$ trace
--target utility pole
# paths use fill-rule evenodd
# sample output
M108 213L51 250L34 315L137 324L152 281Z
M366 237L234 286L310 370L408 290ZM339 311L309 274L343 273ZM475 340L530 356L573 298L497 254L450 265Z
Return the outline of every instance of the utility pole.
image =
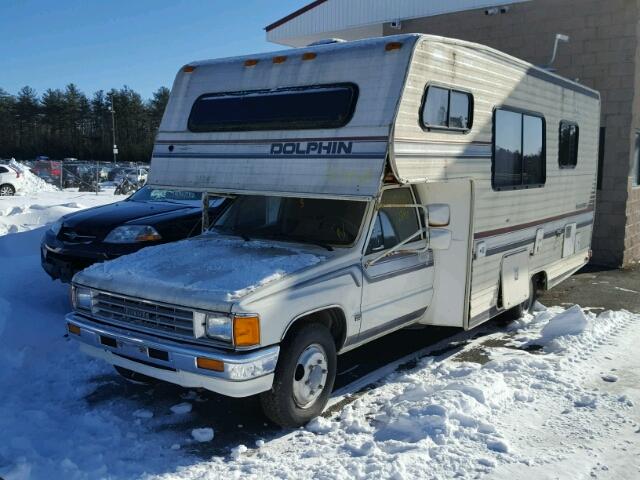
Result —
M115 114L115 110L113 106L113 96L111 99L111 105L109 108L110 113L111 111L112 121L112 128L113 150L113 163L115 164L117 160L118 148L117 149L116 138L116 131Z

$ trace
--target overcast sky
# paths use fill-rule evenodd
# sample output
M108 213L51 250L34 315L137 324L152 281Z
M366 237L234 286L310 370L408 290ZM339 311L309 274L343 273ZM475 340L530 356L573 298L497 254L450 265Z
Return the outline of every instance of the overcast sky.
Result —
M303 0L107 0L0 0L0 87L14 94L26 84L36 89L39 95L47 88L62 88L71 81L90 96L95 90L127 85L147 98L160 86L170 87L177 69L189 61L261 52L283 48L266 41L264 27L307 3Z

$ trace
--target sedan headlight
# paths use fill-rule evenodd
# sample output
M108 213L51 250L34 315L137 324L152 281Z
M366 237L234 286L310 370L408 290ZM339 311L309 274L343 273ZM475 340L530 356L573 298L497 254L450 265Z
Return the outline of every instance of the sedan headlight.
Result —
M50 227L51 232L56 236L58 235L62 227L63 223L62 219L60 219L52 224Z
M206 330L206 335L210 338L219 340L230 343L232 339L232 321L231 317L215 314L207 314L205 326Z
M72 289L72 301L74 309L91 310L93 302L91 289L83 287L77 287L75 285Z
M126 225L117 227L110 232L104 240L105 243L133 243L157 241L162 239L161 235L152 226L140 225L134 225L128 226Z

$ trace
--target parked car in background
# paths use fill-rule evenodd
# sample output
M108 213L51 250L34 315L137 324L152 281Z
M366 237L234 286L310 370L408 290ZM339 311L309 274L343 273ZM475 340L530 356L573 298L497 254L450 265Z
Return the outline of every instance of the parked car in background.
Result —
M22 188L24 180L24 178L19 170L8 165L0 165L0 196L12 196Z
M115 174L114 179L115 183L120 183L125 176L130 182L137 183L146 183L148 175L148 169L143 167L136 167L134 168L129 168L123 169Z
M61 218L46 231L41 244L41 263L44 270L53 278L68 283L75 273L94 263L111 259L134 252L147 246L171 242L201 233L202 202L200 192L170 190L144 187L126 200L69 214ZM229 202L219 197L214 197L210 202L209 218L215 219Z

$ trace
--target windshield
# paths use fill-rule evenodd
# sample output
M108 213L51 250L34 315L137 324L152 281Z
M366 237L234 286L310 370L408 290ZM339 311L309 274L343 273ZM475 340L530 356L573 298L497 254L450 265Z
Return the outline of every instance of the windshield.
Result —
M144 186L132 195L129 199L133 201L147 202L151 201L168 202L177 202L191 205L200 206L202 202L202 193L194 191L173 190L156 188ZM212 197L210 200L210 206L213 207L217 206L224 200L219 197Z
M219 232L253 238L267 238L304 243L327 245L350 245L357 239L367 203L354 201L260 196L243 196L237 198L228 210L215 222L213 229Z

